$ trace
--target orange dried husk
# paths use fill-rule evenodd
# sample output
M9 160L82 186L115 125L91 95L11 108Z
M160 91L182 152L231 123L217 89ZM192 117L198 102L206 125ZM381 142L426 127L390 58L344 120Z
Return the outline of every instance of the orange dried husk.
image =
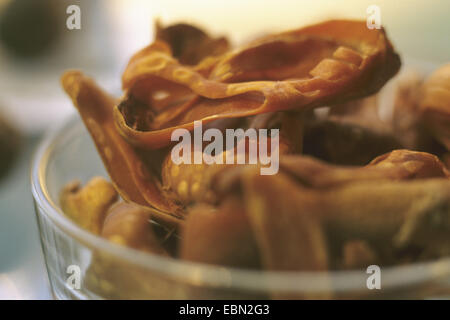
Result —
M289 173L289 175L299 180L302 184L311 188L320 189L334 187L346 184L364 181L372 181L389 180L393 181L423 179L436 178L450 179L450 174L448 170L438 157L430 153L399 149L380 156L374 159L367 166L340 166L328 164L312 157L295 155L288 155L280 159L280 170Z
M218 201L212 189L217 179L224 172L228 172L231 167L239 166L237 156L239 150L244 150L246 162L249 162L249 155L253 144L255 154L259 154L261 148L267 150L267 154L270 158L272 152L276 152L281 156L288 154L293 154L301 152L302 145L303 117L297 114L293 115L286 113L281 114L265 114L263 119L258 119L261 115L251 119L248 127L253 128L257 128L261 125L267 127L276 123L279 128L278 146L272 144L272 138L267 138L266 140L250 138L239 140L236 146L230 149L226 148L216 156L222 160L222 164L209 164L205 162L198 164L194 164L194 150L192 150L190 163L175 164L172 160L172 155L168 154L162 166L161 174L163 189L167 191L167 195L172 197L182 204L187 205L192 203L205 201L211 203ZM232 163L227 163L227 157L230 152L234 154ZM256 162L258 162L259 156L257 156ZM222 145L226 146L225 140Z
M172 55L172 45L159 40L133 56L123 76L123 86L126 91L125 97L118 106L113 99L103 92L89 79L77 72L70 72L63 76L63 85L73 100L94 140L114 184L124 199L142 205L151 206L181 219L183 211L176 199L169 197L161 184L161 163L154 150L146 154L145 149L155 149L167 146L171 143L170 136L175 128L193 129L193 122L197 120L210 121L227 118L235 118L288 109L300 110L333 102L339 102L376 91L398 70L400 63L383 30L367 30L364 23L355 21L330 21L318 25L262 38L246 46L223 55L203 57L195 66L183 65Z
M395 53L383 29L368 30L364 21L333 20L304 28L264 37L221 56L207 57L194 66L184 65L174 58L169 45L158 40L132 57L122 77L123 88L126 92L124 102L131 96L137 103L122 103L114 109L115 122L121 134L132 144L143 148L154 149L169 145L172 131L177 128L193 129L195 120L201 120L206 123L217 119L243 117L269 112L293 109L300 111L324 105L331 105L371 94L380 89L400 68L400 57ZM128 116L135 108L144 109L148 114L146 124L136 125Z
M437 178L450 179L450 174L444 163L437 157L430 153L399 149L380 156L374 159L367 166L346 166L330 164L309 156L301 155L292 155L286 154L280 157L279 171L296 180L303 187L311 189L324 189L342 186L342 185L365 181L376 181L387 180L394 181ZM223 195L232 192L241 182L242 173L246 171L249 166L235 166L226 168L209 178L210 184L210 189L218 195Z
M113 108L115 104L115 100L95 84L93 80L85 76L80 71L67 71L61 78L63 87L72 100L74 105L78 110L88 130L92 137L98 151L116 189L124 200L129 201L145 206L151 206L169 214L154 212L157 216L170 223L176 223L176 219L181 216L180 207L174 202L167 198L162 190L161 183L157 176L149 168L149 163L142 158L138 151L131 146L118 133L113 120Z

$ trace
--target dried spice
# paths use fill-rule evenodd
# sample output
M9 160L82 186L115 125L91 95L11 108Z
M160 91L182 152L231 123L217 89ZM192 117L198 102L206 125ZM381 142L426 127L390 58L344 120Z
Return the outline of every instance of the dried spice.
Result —
M382 262L386 264L394 263L390 257L394 251L411 246L427 248L437 243L436 239L444 236L449 227L449 173L436 156L425 153L400 150L381 156L365 167L348 168L328 165L312 158L296 156L284 156L281 165L283 172L273 176L260 176L255 168L245 167L236 167L229 170L240 173L227 172L219 178L233 176L237 182L231 183L227 181L228 191L221 189L221 199L230 193L242 194L253 232L266 268L300 270L326 268L327 255L336 256L335 248L327 248L327 242L344 245L345 241L364 239L379 249L384 245L390 246L389 259L386 252L380 253ZM413 179L418 182L399 182ZM237 183L244 185L237 189ZM422 183L416 179L423 179Z
M261 258L265 268L271 270L318 270L328 270L328 257L326 241L318 216L305 205L297 196L299 189L295 188L282 174L271 176L261 176L250 169L245 175L244 182L245 186L244 195L247 212L253 232L259 247Z
M188 260L219 265L249 268L259 268L259 253L243 206L238 199L230 198L222 203L218 208L202 204L194 207L190 210L183 229L180 253L180 258ZM214 246L214 250L210 249Z
M168 195L178 202L187 205L191 203L200 202L214 203L218 201L218 197L215 193L214 185L220 183L218 176L228 175L231 168L235 167L237 162L236 160L231 164L226 164L226 159L227 153L231 151L227 149L217 156L222 157L223 165L197 164L193 163L193 160L189 163L176 164L172 161L170 153L166 158L162 166L162 170L161 174L163 183L163 188L167 191ZM279 128L280 132L278 151L280 155L297 153L301 151L303 142L303 116L298 114L280 113L271 113L256 116L249 120L245 129L252 128L257 129L262 128ZM237 157L237 150L240 144L244 144L247 158L250 140L241 140L233 150L235 160ZM255 143L261 147L260 140ZM270 146L270 138L267 144ZM271 154L270 148L267 154ZM193 152L190 157L193 158Z
M166 254L161 244L154 233L152 231L152 227L150 223L151 213L144 208L133 204L121 202L113 206L109 209L101 231L101 236L117 244L153 253L162 254Z
M93 139L115 187L123 199L143 205L149 205L164 212L169 212L170 214L159 213L160 218L173 221L171 215L178 218L179 214L176 204L170 202L161 194L160 183L149 171L147 166L138 155L137 151L122 138L117 131L114 124L112 112L115 103L114 99L99 88L93 81L77 71L69 71L62 76L62 83L65 90L72 99Z
M132 57L122 77L124 95L118 101L112 98L78 71L67 72L62 79L64 88L72 99L93 139L116 189L124 201L110 208L100 230L102 236L114 242L140 250L196 262L241 268L288 271L320 271L362 268L372 263L390 265L438 258L450 254L450 175L445 163L445 156L432 145L435 140L447 147L447 67L441 68L423 84L420 78L408 79L396 91L393 122L383 122L379 116L379 97L374 94L399 70L400 62L383 29L368 30L365 22L334 20L299 29L265 36L233 49L225 38L215 37L196 27L182 23L164 27L157 23L155 41ZM175 163L170 156L173 144L171 136L175 129L183 128L194 132L194 121L201 121L205 128L213 128L222 134L228 129L279 129L279 147L267 151L279 154L279 172L274 175L260 175L262 164ZM119 288L131 293L145 272L136 270L131 285L116 278L126 270L126 264L97 254L88 278L92 287L106 290L111 297L121 296ZM245 157L249 157L251 137L214 155L225 159L228 152L236 160L237 148L243 147ZM137 297L154 295L151 286L143 282L141 290L129 294ZM312 109L329 106L329 113L320 117ZM87 213L94 220L106 213ZM191 159L195 157L195 145L189 147ZM205 148L205 141L200 141L199 146ZM182 290L176 296L188 294Z
M121 107L114 110L115 119L122 135L133 145L154 149L170 143L170 133L176 128L184 128L193 131L194 120L200 120L205 123L222 118L244 117L269 112L293 109L304 110L323 105L332 104L367 95L376 92L391 77L399 70L400 60L387 39L383 30L368 30L364 22L354 21L331 21L292 31L265 37L226 54L215 62L213 67L200 64L193 67L180 64L172 55L169 47L163 42L156 42L139 52L132 58L123 75L123 90L147 106L150 121L143 127L133 128L124 115L130 112ZM161 91L166 92L161 97Z
M447 249L450 240L447 235L450 225L450 179L433 179L406 181L381 180L374 184L371 180L354 182L323 189L313 189L295 184L295 181L282 174L274 176L262 176L252 173L245 178L244 194L250 195L245 198L253 231L258 242L261 255L268 269L313 270L327 269L327 257L337 255L333 250L342 246L348 241L364 239L376 250L383 265L398 263L400 259L394 253L411 247L423 250L437 246ZM333 245L328 247L327 242Z
M369 181L349 184L337 190L329 191L322 200L330 206L329 210L323 213L327 226L335 230L334 234L344 237L356 237L373 240L379 244L387 242L399 247L418 242L422 246L431 245L435 232L441 228L445 233L448 227L449 179L427 179L422 181L380 181L375 184ZM418 234L428 235L422 237Z
M100 177L94 177L86 185L82 187L79 181L72 182L66 185L61 192L60 197L60 204L63 211L67 216L83 228L96 234L100 234L102 229L103 224L108 208L118 200L118 195L116 190L111 183Z

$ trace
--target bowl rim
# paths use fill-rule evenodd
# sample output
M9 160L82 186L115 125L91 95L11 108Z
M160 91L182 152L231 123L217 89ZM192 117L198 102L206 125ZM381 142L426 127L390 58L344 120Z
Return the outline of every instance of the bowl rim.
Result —
M84 134L88 134L79 117L71 116L64 122L48 131L41 140L34 154L31 166L31 189L36 205L40 207L36 214L43 214L53 222L59 229L79 243L92 249L103 251L135 264L155 271L162 276L180 280L188 284L215 287L225 287L253 291L271 291L289 293L313 293L336 292L369 290L365 287L367 279L370 275L363 270L324 271L320 272L272 271L249 270L180 260L139 251L135 249L118 245L85 230L80 227L65 216L60 208L51 198L46 185L46 175L48 162L60 142L70 130L84 130ZM435 261L381 268L382 280L382 290L396 288L407 285L412 285L444 278L450 279L450 256Z

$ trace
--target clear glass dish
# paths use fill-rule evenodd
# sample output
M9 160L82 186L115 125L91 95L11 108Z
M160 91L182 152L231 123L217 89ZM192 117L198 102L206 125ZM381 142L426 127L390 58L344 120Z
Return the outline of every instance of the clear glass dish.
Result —
M53 294L58 299L231 299L286 298L292 299L313 298L362 298L411 299L434 298L450 298L450 258L432 262L386 268L381 267L381 289L368 290L366 282L369 276L365 270L330 272L267 272L242 270L182 261L141 252L114 244L82 229L63 215L58 203L59 190L68 182L75 179L85 182L94 176L108 177L88 133L77 116L69 121L46 136L36 152L31 172L31 182L42 246ZM73 280L79 270L79 279ZM76 280L81 280L78 288Z

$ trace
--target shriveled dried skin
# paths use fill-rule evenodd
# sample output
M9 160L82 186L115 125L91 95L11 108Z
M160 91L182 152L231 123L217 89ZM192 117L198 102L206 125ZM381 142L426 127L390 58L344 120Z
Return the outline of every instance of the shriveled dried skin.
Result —
M109 209L103 224L101 232L101 236L112 242L117 244L152 253L166 255L166 253L153 231L150 223L151 213L143 207L129 203L121 202L116 204Z
M447 150L450 150L450 64L447 64L436 70L425 82L423 86L423 97L420 103L420 108L425 124L432 134L441 144L445 146Z
M233 175L232 179L239 179L241 171L250 166L261 168L259 164L249 165L237 165L236 161L232 164L226 164L227 150L219 155L223 160L223 164L208 164L204 162L201 164L191 164L187 163L175 164L172 160L169 154L162 166L162 175L163 187L166 191L168 196L181 205L185 206L198 202L205 202L211 204L215 204L221 199L217 191L221 188L216 188L216 184L223 184L219 179L226 178L229 173ZM237 157L237 148L234 148L235 160ZM234 175L233 168L237 168L237 173Z
M403 181L378 181L375 185L372 181L357 182L320 193L320 198L316 199L322 203L321 219L328 230L332 231L332 235L344 240L359 239L364 239L381 246L392 246L392 248L402 248L412 244L425 248L429 246L441 245L433 241L440 235L448 234L450 226L450 180L444 179L425 179L427 180Z
M406 180L432 178L443 178L450 179L449 171L437 157L431 154L407 150L394 150L394 151L378 157L364 167L355 167L331 165L308 156L292 155L285 155L280 160L280 170L288 174L293 178L298 180L303 186L316 189L328 188L360 181L374 182L380 180Z
M329 119L311 121L305 125L304 142L304 153L334 164L345 165L364 165L377 156L395 149L403 147L397 139L391 133L387 132L381 133L353 123L336 118L327 118Z
M229 198L222 203L219 207L204 205L198 205L190 209L183 228L180 252L180 258L182 259L211 264L244 268L260 268L259 254L245 211L243 204L237 199Z
M79 181L68 183L62 190L60 194L60 204L64 213L77 224L81 227L95 234L100 234L105 216L109 207L115 203L118 199L118 195L112 184L100 177L93 177L86 185L82 187Z
M243 182L243 198L253 233L258 245L264 268L274 270L321 270L331 267L336 267L336 260L326 260L336 256L335 250L349 241L364 240L375 250L374 257L371 252L365 256L348 261L341 267L349 267L373 258L386 264L393 264L406 261L407 257L401 251L417 248L423 251L423 255L437 257L446 249L439 251L429 249L434 247L449 248L448 234L450 227L450 180L441 178L410 181L405 182L382 179L374 183L372 179L349 181L322 189L310 188L300 185L283 173L273 176L260 176L256 170L249 169L239 175ZM328 242L334 245L328 248Z
M68 71L63 75L61 80L66 93L71 97L95 143L98 151L115 187L123 199L142 205L150 206L163 211L158 217L171 223L176 223L177 219L181 214L178 209L177 205L171 202L164 196L158 179L148 171L147 166L132 147L120 136L114 124L112 111L115 103L114 99L98 87L93 81L78 71Z
M191 164L176 164L172 161L171 154L168 154L162 166L162 175L163 188L167 191L167 195L183 205L187 205L197 202L204 202L212 204L217 203L220 197L216 192L221 188L215 188L216 184L223 184L228 182L221 182L220 179L234 178L229 176L230 169L236 167L237 160L237 150L241 143L245 143L246 158L248 158L249 143L241 140L234 150L234 164L226 164L227 150L219 155L222 159L223 164L208 164L204 162L201 164L194 164L194 154L192 150L191 155ZM249 121L249 128L257 129L266 128L280 127L279 144L278 151L280 155L297 153L301 151L302 146L303 128L303 115L284 113L258 115ZM269 157L271 152L271 140L269 138L267 142ZM254 141L260 149L261 139ZM259 167L259 165L253 165Z
M429 153L407 150L395 150L391 152L380 156L371 161L365 168L373 167L377 168L386 173L392 174L391 178L402 179L419 179L439 177L450 179L450 173L443 163L441 162L439 158L434 155Z
M447 247L449 239L445 236L450 229L450 182L448 172L434 155L404 150L398 150L376 159L366 167L353 168L330 166L308 157L294 156L283 156L280 165L281 173L274 176L260 176L257 170L243 167L238 167L223 173L224 177L234 176L235 183L228 182L228 189L216 193L223 197L231 192L243 193L243 201L246 205L253 231L258 243L264 267L272 269L301 268L305 267L300 260L302 256L313 260L305 262L311 266L322 260L314 255L318 252L333 252L336 248L326 248L318 238L323 237L338 247L348 241L363 239L380 251L382 262L393 263L400 261L399 251L412 246L425 250L437 245ZM300 245L286 245L291 241L303 237L304 248ZM281 242L285 247L281 248L277 247ZM413 180L404 183L398 180ZM334 259L328 263L334 266ZM406 258L402 255L401 262ZM288 218L283 219L285 213Z
M448 171L436 157L427 153L399 150L378 157L363 167L338 167L305 156L286 156L302 152L304 117L314 107L346 103L344 109L333 111L325 122L353 128L351 124L361 122L365 129L373 127L355 148L344 135L344 146L333 145L345 163L364 164L387 150L379 151L374 145L381 141L383 147L398 148L390 132L381 138L378 129L384 132L385 127L365 121L374 116L374 96L354 104L345 102L375 92L398 71L399 60L382 30L367 30L365 22L331 21L307 28L265 37L223 55L223 42L216 42L200 30L184 25L158 30L156 42L133 56L123 76L125 95L118 105L80 73L70 72L63 77L63 85L82 115L116 187L125 199L161 210L157 215L177 224L185 217L180 253L182 259L228 266L274 270L326 270L336 268L354 268L381 261L383 265L446 255L450 252L450 183ZM174 165L164 148L170 146L170 135L175 128L193 129L193 121L202 119L205 125L228 128L226 121L246 121L256 128L269 128L273 115L284 124L280 139L280 173L273 176L260 176L260 166L206 165ZM167 254L148 222L153 211L125 203L113 206L101 234L114 242L148 252ZM435 117L435 100L443 95L430 89L423 103L428 124L438 123L435 133L445 145L445 125L439 124ZM437 82L428 81L429 89L442 84L442 76ZM351 158L356 154L366 156L365 160ZM338 246L344 253L336 259ZM351 146L348 156L342 151ZM413 255L403 253L418 249ZM364 148L373 153L367 156Z
M244 180L244 201L252 230L260 251L261 259L265 269L270 270L302 270L319 271L328 269L328 256L326 239L316 212L308 210L308 204L303 202L302 197L298 198L299 190L291 180L281 173L273 176L262 176L252 169L245 173Z
M178 59L180 63L188 65L196 65L205 58L222 54L229 49L229 45L227 39L223 37L217 38L212 38L203 30L191 25L182 23L172 25L164 27L157 20L155 38L165 42L170 46L174 57Z
M375 159L369 165L362 167L341 166L331 165L314 158L308 156L294 155L284 155L280 158L279 171L286 174L299 183L302 187L314 190L323 189L328 189L356 182L366 181L375 183L384 180L394 181L403 180L434 178L442 178L449 179L450 175L448 170L444 165L437 157L431 154L406 150L396 150L392 152L381 156ZM214 199L221 199L231 193L238 194L242 192L242 176L249 166L233 166L217 172L209 177L209 182L208 191L215 195ZM206 197L199 200L207 201Z
M214 177L224 171L227 171L232 165L209 165L204 163L202 164L177 164L173 163L169 155L163 165L162 176L163 184L168 196L173 198L176 201L184 205L188 205L192 203L199 202L216 203L218 199L216 194L211 189Z
M291 109L304 110L318 106L339 103L376 92L386 81L396 73L400 65L398 56L387 39L383 30L369 30L363 21L331 21L305 28L263 38L228 54L217 62L208 76L194 68L181 65L171 55L169 50L160 45L155 44L139 53L133 58L123 75L123 87L127 92L148 106L155 116L146 128L131 128L123 115L126 110L115 108L114 115L119 129L129 142L142 147L153 149L170 143L170 133L176 128L184 128L193 131L193 121L201 119L204 123L223 118L244 117L262 113ZM176 95L186 88L199 97L185 102L176 103L159 110L154 110L152 104L155 82L160 84L161 80L171 83ZM146 90L142 90L144 82Z
M244 177L244 197L253 231L260 247L260 254L265 267L276 270L298 266L303 269L305 262L309 267L321 269L320 261L324 261L321 257L328 254L335 256L339 247L349 241L360 240L367 241L380 255L381 262L390 264L405 260L404 254L400 258L399 251L414 247L426 252L435 246L448 249L450 242L448 235L450 228L450 179L432 179L409 181L397 181L381 180L374 184L372 180L356 182L322 190L305 188L281 173L274 176L262 176L254 173ZM328 249L323 238L333 246ZM302 238L303 244L297 244L296 239ZM293 212L284 220L286 212ZM311 260L300 261L303 256ZM334 259L328 263L333 267Z

